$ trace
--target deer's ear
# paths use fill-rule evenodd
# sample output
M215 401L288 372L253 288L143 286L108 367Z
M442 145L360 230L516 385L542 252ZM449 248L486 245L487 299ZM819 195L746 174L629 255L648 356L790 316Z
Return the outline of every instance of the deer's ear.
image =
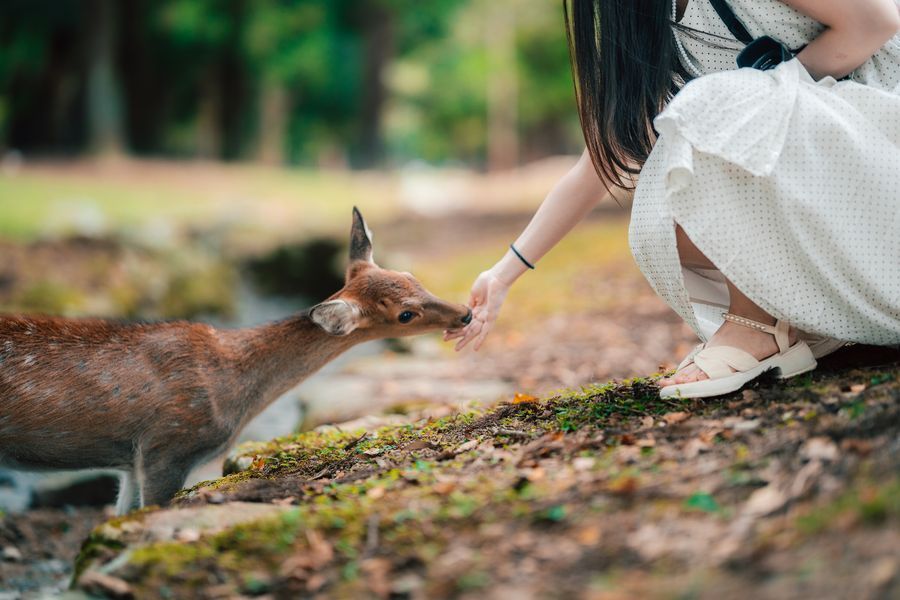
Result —
M358 209L354 206L353 211L353 221L350 239L350 261L361 261L373 263L373 255L372 238L371 233Z
M361 315L361 311L356 304L343 300L334 300L321 303L313 307L310 311L310 319L330 335L341 336L349 334L359 326Z

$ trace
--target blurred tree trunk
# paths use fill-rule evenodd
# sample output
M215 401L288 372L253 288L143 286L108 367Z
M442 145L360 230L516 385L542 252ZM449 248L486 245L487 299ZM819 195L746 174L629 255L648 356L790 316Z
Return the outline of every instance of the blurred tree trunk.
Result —
M115 70L115 54L117 31L117 0L85 0L83 5L87 34L88 62L87 85L87 132L88 146L91 152L103 155L116 155L124 152L123 125L120 92Z
M221 86L217 68L211 68L204 75L201 87L197 110L196 140L195 145L197 157L207 159L220 159L222 155L222 115Z
M366 3L363 13L363 92L361 112L360 149L360 166L371 167L380 163L384 157L383 126L383 117L387 96L385 81L385 71L395 52L395 16L390 8L377 0L373 0Z
M286 162L285 147L285 135L288 124L288 98L284 86L277 82L267 81L263 83L260 101L260 122L259 143L257 157L259 162L271 165L281 165Z
M514 168L518 162L519 141L518 136L518 83L516 57L515 11L510 1L491 0L488 5L485 34L488 61L487 84L487 165L489 171L496 171Z

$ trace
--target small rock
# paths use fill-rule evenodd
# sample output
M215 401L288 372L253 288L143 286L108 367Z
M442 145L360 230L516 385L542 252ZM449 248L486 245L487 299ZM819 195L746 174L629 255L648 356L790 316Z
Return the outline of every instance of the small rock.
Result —
M179 541L188 543L197 541L201 538L200 533L197 529L191 528L179 529L175 534L175 538Z
M889 557L885 557L878 560L869 570L869 578L875 588L880 590L890 584L896 576L900 566L895 558Z
M760 396L755 390L745 389L742 393L742 399L747 402L756 402L760 400Z
M761 422L760 420L741 420L743 421L736 422L732 428L736 431L751 431L756 429L760 426Z
M414 573L407 573L399 577L394 578L391 584L391 592L398 595L405 596L411 595L415 592L423 587L425 583L424 579L420 576Z
M580 472L584 471L588 471L592 469L595 463L594 459L590 457L577 457L573 459L572 464L573 469Z
M94 594L116 598L133 598L133 593L128 583L122 579L103 574L95 571L88 571L81 576L78 583L79 587L88 592Z
M800 450L801 457L808 461L815 460L826 462L832 462L838 459L839 454L839 450L836 444L829 438L820 436L811 438L804 443Z
M653 417L649 416L644 416L641 420L641 427L645 429L653 427L654 423L654 421Z
M20 562L23 557L19 549L13 546L5 546L2 550L2 560L9 562Z

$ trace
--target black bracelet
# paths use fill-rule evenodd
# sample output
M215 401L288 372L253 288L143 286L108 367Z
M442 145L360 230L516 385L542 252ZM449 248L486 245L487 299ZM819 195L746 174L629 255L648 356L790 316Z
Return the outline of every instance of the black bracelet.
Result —
M523 256L514 246L514 244L510 244L510 248L513 252L529 269L534 270L535 266L523 257Z

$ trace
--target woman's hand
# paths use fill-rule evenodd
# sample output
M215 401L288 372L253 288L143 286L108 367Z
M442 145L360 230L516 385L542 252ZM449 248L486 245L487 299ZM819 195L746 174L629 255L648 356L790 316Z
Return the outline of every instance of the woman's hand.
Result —
M461 329L445 331L444 341L460 339L454 348L458 351L474 340L473 350L478 351L498 316L503 303L510 288L510 284L505 283L492 269L481 273L473 284L469 302L473 315L471 322L465 327Z

